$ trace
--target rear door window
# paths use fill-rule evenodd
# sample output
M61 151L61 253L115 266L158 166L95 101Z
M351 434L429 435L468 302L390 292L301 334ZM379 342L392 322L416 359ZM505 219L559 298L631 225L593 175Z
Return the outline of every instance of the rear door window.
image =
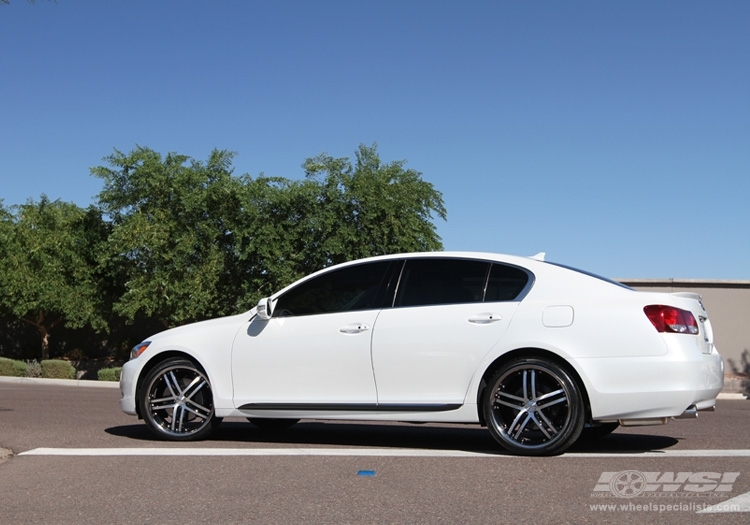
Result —
M490 263L484 261L457 259L440 258L430 259L407 259L400 282L395 305L401 307L482 302L484 294L484 289L490 267Z

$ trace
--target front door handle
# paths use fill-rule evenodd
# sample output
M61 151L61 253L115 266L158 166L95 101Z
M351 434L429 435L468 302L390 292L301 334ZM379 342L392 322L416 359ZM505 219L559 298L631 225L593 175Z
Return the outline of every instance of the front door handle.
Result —
M370 329L368 325L361 323L352 323L354 324L345 325L339 329L340 332L346 334L355 334L359 333L364 332Z
M484 313L477 314L473 316L468 319L469 322L475 324L489 324L497 322L502 320L501 314L488 312Z

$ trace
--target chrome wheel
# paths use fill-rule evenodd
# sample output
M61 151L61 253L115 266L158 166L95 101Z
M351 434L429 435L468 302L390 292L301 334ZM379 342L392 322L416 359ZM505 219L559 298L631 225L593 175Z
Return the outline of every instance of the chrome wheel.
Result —
M584 424L582 399L578 387L565 370L557 364L540 359L522 359L509 362L493 375L485 392L483 405L485 420L492 435L504 448L513 453L527 455L549 455L561 453L578 439Z
M160 437L172 440L191 440L204 438L210 433L218 420L214 415L213 398L209 381L205 375L190 361L182 359L172 359L159 364L146 376L139 397L141 414L152 432Z

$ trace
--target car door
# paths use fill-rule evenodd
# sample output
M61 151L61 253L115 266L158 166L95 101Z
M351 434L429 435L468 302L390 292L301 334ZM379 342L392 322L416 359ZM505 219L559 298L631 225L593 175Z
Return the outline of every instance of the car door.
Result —
M305 281L287 291L275 301L271 318L265 321L256 316L236 337L232 353L232 369L235 405L239 408L268 408L285 409L337 407L343 405L375 406L377 399L370 352L372 330L383 303L386 284L384 280L391 261L381 261L351 266L325 273Z
M516 300L529 283L530 276L519 268L477 260L448 258L408 259L403 270L394 307L382 311L373 334L373 364L378 390L379 405L412 405L415 410L420 407L463 404L470 381L482 359L501 338L508 326L518 304Z

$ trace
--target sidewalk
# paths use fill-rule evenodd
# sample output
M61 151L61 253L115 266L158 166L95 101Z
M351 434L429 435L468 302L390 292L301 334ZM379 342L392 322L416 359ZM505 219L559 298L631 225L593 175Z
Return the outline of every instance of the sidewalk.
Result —
M725 376L724 385L722 393L729 393L750 394L750 379L739 377Z
M0 376L0 383L40 384L47 385L73 386L84 387L115 388L119 388L119 382L113 381L81 380L52 379L40 378L12 377L10 376Z

